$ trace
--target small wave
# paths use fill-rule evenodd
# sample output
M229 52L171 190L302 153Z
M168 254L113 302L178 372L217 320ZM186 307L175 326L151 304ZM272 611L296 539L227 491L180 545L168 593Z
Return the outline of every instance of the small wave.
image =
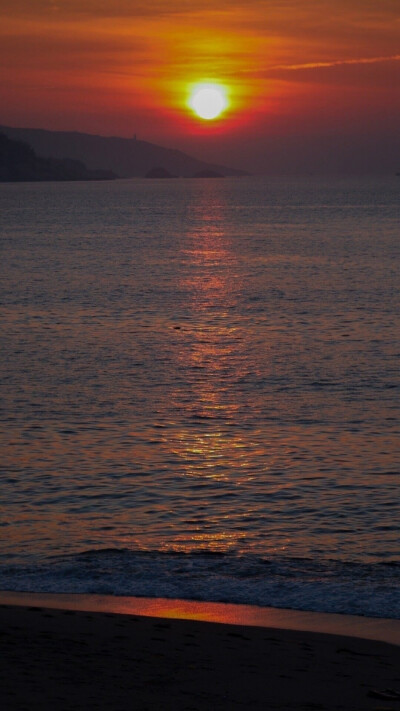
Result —
M156 551L132 551L122 547L96 550L86 550L73 555L53 558L36 565L0 565L0 588L4 590L57 593L91 593L130 596L158 597L249 604L303 610L395 618L400 618L400 565L396 560L370 564L278 556L264 557L213 552L188 553Z

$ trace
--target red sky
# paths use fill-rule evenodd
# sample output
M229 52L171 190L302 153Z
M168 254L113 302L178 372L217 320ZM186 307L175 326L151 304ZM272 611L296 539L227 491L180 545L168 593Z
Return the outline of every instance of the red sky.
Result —
M253 170L376 170L387 171L400 170L400 0L145 0L0 0L0 123L7 125L81 131L106 135L136 136L168 146L181 148L197 156ZM230 107L219 121L202 122L189 111L187 103L191 85L201 81L220 83L227 89Z

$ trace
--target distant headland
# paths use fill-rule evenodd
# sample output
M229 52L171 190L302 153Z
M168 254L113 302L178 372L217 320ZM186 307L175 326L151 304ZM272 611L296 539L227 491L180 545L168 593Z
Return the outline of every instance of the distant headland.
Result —
M118 177L112 171L98 169L90 170L81 161L70 159L43 158L37 155L33 148L23 141L12 140L5 135L0 133L0 182L51 181L108 180Z
M43 129L17 128L0 126L0 132L13 141L21 141L29 145L38 156L43 156L45 160L79 161L88 171L105 171L111 177L129 178L134 177L144 177L157 167L175 177L216 177L249 175L247 172L224 166L206 163L179 150L166 148L149 142L140 140L135 136L131 138L107 137L76 132L48 131ZM87 177L82 179L100 179Z

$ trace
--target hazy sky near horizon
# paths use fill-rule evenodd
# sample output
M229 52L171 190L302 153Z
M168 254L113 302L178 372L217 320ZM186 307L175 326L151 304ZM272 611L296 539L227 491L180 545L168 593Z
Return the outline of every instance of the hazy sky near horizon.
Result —
M256 170L279 164L301 170L367 169L400 170L400 0L201 0L33 0L0 0L0 123L7 125L81 131L110 135L133 136L183 149L198 156ZM201 81L215 82L225 86L230 105L221 119L206 123L193 115L187 104L192 86Z

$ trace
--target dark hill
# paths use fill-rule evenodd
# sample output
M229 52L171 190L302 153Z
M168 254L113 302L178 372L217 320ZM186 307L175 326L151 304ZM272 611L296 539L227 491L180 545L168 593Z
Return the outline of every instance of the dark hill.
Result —
M36 129L13 128L0 126L0 131L13 139L27 141L39 155L55 158L67 158L83 161L90 169L108 168L121 177L143 177L155 166L160 166L173 175L190 177L202 170L212 170L225 175L246 175L245 172L221 166L209 164L188 155L178 150L169 149L141 140L113 137L106 137L74 132L59 132Z
M30 146L23 142L10 139L5 135L0 133L0 182L46 181L95 180L111 179L117 177L111 171L93 170L87 169L85 165L79 161L68 159L41 158Z

